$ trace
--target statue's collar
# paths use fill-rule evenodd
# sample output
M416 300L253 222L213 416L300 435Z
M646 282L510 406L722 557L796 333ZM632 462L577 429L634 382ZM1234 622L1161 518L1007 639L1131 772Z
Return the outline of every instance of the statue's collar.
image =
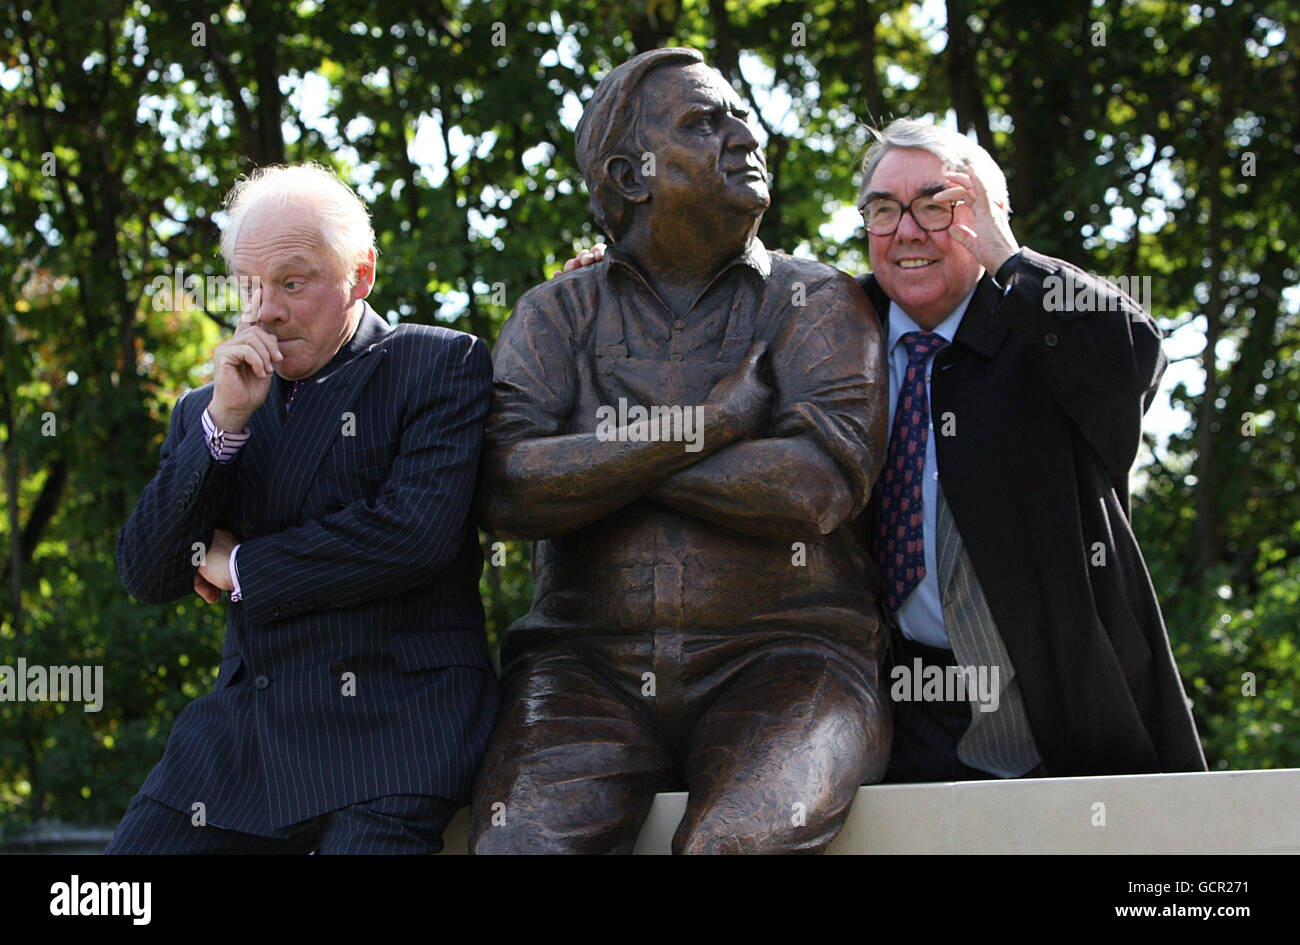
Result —
M737 255L719 270L700 294L702 296L724 274L738 266L748 266L765 282L771 274L771 257L762 243L756 236L749 244L745 251ZM624 267L637 277L642 283L649 285L649 280L627 251L619 243L608 246L604 257L611 267Z

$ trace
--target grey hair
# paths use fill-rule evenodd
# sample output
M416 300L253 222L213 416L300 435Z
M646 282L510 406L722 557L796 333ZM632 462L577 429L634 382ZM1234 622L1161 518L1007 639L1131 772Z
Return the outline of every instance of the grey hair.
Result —
M259 168L250 175L237 181L222 203L228 219L220 237L220 250L228 268L233 271L233 258L241 227L249 210L264 202L276 209L297 204L308 206L314 211L320 228L320 242L335 273L354 285L358 266L366 262L371 251L376 251L375 236L367 208L355 192L329 169L318 164L308 162L294 165L270 165Z
M1005 175L985 149L977 143L956 130L927 122L904 118L893 121L882 130L869 129L875 140L865 153L862 163L862 182L859 193L859 206L863 196L867 195L872 177L879 163L889 151L900 148L918 148L934 154L944 162L945 169L958 170L968 163L974 168L987 188L994 203L1002 204L1009 213L1011 208Z

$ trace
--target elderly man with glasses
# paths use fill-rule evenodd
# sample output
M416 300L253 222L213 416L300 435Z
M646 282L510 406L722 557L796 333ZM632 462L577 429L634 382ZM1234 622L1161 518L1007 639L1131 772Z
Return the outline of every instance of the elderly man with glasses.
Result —
M886 464L872 502L856 525L884 576L886 609L895 617L891 643L895 733L888 782L1203 770L1205 763L1156 597L1129 521L1128 474L1139 444L1141 423L1165 368L1160 329L1139 304L1108 282L1018 244L1010 228L1006 178L985 150L955 131L902 119L882 131L864 159L859 205L864 215L872 274L859 278L881 319L889 361L891 434ZM964 694L925 685L935 678L981 680Z

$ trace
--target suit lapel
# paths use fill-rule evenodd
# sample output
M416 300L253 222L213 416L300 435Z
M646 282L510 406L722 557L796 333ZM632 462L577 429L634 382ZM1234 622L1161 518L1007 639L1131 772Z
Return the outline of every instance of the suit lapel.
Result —
M863 289L872 305L876 317L882 329L883 337L888 337L890 300L879 284L874 275L867 273L856 277L859 284Z
M271 468L283 426L283 403L279 378L275 377L272 381L266 401L251 415L249 423L250 439L241 452L239 472L255 499L251 507L260 511L267 507L267 472Z
M978 284L955 336L954 341L974 350L989 359L995 356L1010 329L993 314L1003 297L1001 292L986 272ZM870 300L886 337L889 329L889 313L891 301L872 274L864 274L856 278Z
M991 359L996 355L1010 329L993 314L1003 297L1001 292L986 273L981 279L958 328L954 341L974 350L986 358Z
M349 344L351 359L336 367L328 368L300 389L271 449L268 465L256 467L271 470L266 485L266 510L278 529L297 523L307 490L324 455L336 438L342 435L344 415L388 352L379 343L392 329L366 304L360 323ZM277 416L282 415L282 409L276 397Z

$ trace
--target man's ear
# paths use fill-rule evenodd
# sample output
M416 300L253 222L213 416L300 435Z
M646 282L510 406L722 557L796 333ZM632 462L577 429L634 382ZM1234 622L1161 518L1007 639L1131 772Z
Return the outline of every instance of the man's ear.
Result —
M633 203L643 203L649 200L650 194L648 186L634 162L625 156L615 155L606 159L602 168L610 184L624 200Z
M367 298L373 287L376 274L376 254L372 248L368 253L367 259L359 264L354 274L355 281L351 291L351 301L356 301Z

